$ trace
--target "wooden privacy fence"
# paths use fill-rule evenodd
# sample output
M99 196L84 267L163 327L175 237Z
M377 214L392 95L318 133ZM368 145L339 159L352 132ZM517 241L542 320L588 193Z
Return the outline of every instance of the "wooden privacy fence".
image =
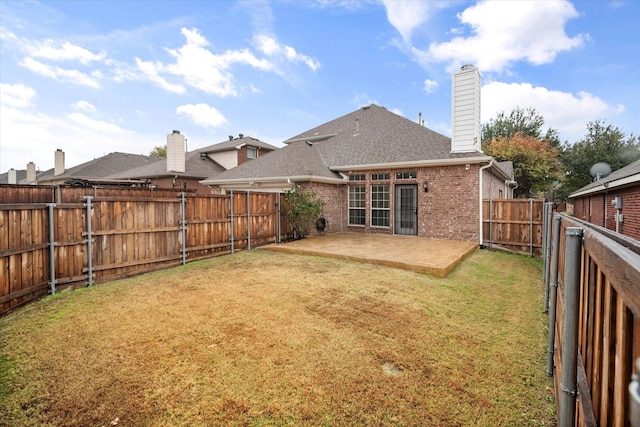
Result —
M549 214L544 249L545 310L549 312L549 332L547 374L554 376L558 426L640 426L640 414L637 382L632 380L634 362L640 355L640 242L561 214Z
M101 195L84 195L82 203L42 203L0 204L0 313L46 294L155 270L262 245L289 239L292 235L291 227L279 211L280 193L264 193L234 192L223 196L197 196L184 193L166 192L157 197Z
M540 256L542 252L543 201L531 199L492 199L483 201L483 238L489 248L504 249L515 252L528 254L532 256Z

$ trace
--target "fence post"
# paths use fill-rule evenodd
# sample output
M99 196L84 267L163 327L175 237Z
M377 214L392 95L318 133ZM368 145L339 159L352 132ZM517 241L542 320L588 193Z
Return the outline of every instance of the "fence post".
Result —
M180 228L182 248L181 250L182 254L182 262L181 260L182 265L186 265L186 205L186 193L180 193L181 197L181 211Z
M489 248L492 249L493 237L492 233L493 229L492 219L493 211L493 200L491 197L489 200L490 207L489 205Z
M547 207L546 212L546 216L544 219L545 225L545 261L546 259L544 272L545 276L544 313L548 312L549 306L549 295L550 289L549 284L550 280L549 275L550 269L551 247L552 222L553 212L553 203L546 203Z
M251 248L251 215L250 208L251 210L250 197L250 191L247 191L247 249L250 250Z
M277 207L276 211L277 215L277 243L281 243L281 194L279 191L277 194Z
M583 231L581 227L567 227L565 232L566 238L564 286L564 311L562 361L562 373L560 386L561 390L560 403L560 427L571 427L575 425L577 388L578 327L579 307L579 288L581 257L581 250Z
M234 234L234 209L233 194L233 190L230 190L230 234L231 252L233 255L234 251L234 245L235 241Z
M87 223L87 258L88 286L93 286L93 265L92 258L93 250L92 243L93 245L92 224L92 196L84 196L86 209Z
M561 217L558 213L554 216L553 233L553 237L551 265L551 277L549 285L550 302L549 305L549 323L548 349L547 351L548 355L546 372L548 376L553 376L554 368L555 328L556 321L558 276L559 249L560 239Z
M48 244L49 248L49 257L50 279L49 285L51 295L55 294L56 290L55 260L55 241L54 218L54 213L55 203L47 203L48 211L49 215L49 240Z
M530 245L529 243L530 249L530 256L532 257L534 256L533 249L533 199L529 198L529 216L530 234L529 239Z

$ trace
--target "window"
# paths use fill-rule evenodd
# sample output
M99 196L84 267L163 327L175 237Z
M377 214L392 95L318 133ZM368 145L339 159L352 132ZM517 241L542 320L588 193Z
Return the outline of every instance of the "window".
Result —
M349 187L349 225L365 225L365 185L354 185Z
M365 175L363 174L356 174L352 175L349 175L349 181L365 181Z
M257 149L253 147L248 147L247 150L247 158L250 159L256 159L257 157Z
M396 175L396 179L415 179L416 177L416 172L414 171L410 171L406 172L397 172Z
M371 185L371 227L389 227L390 197L390 186L385 184L386 185Z
M371 175L371 180L389 180L390 178L390 174L388 173L374 173L372 174Z

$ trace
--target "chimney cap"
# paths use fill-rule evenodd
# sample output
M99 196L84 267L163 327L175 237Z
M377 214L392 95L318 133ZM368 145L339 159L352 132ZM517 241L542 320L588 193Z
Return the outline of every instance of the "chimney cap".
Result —
M180 131L178 130L173 130L172 133L175 134L180 134Z

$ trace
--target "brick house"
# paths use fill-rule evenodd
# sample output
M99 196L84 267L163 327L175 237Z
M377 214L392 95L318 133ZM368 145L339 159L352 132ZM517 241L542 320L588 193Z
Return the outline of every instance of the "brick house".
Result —
M108 176L109 179L120 180L142 180L161 188L173 188L191 190L199 194L212 194L212 189L199 183L204 178L215 176L227 170L249 161L256 159L276 149L276 147L260 140L241 134L237 137L229 136L229 140L205 147L185 152L186 138L176 130L167 136L167 158L159 161L113 174Z
M470 103L454 105L453 138L449 138L377 105L364 107L284 141L286 146L247 167L243 165L201 182L228 191L284 191L296 184L305 190L315 191L325 202L323 217L327 220L327 232L339 231L412 235L421 237L483 242L481 218L482 198L511 198L514 184L510 162L500 163L480 151L479 88L479 74L476 68L468 66L458 73L462 78L469 78L473 81L461 93L456 87L456 75L454 75L454 99L464 99L468 95Z
M640 240L640 159L630 164L613 172L609 175L593 182L573 192L569 197L574 200L574 216L585 221L598 225L635 239Z

